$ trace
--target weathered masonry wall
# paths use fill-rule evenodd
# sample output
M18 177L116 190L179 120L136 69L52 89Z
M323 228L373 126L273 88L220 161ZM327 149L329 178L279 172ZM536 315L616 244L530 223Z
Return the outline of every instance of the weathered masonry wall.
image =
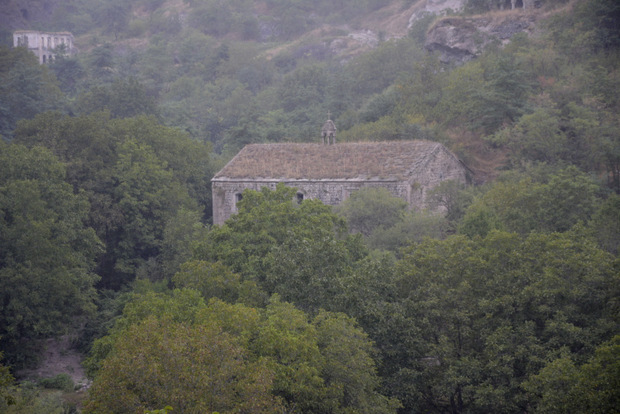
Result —
M13 33L13 43L14 47L25 47L37 56L40 64L48 63L55 58L54 49L64 44L66 53L69 55L75 54L74 40L73 35L69 32L46 32L21 30Z
M467 183L467 170L459 160L451 153L445 149L434 153L429 158L424 172L415 177L412 183L412 192L413 198L409 200L410 206L418 208L424 208L428 192L436 187L443 181L455 181L462 184Z
M257 191L264 187L275 189L278 182L298 189L297 200L317 199L328 205L339 205L354 192L365 187L384 187L393 195L406 201L410 209L427 209L428 192L444 181L450 180L465 184L467 180L467 169L456 156L440 144L428 141L411 141L409 142L353 143L325 146L306 144L255 144L247 146L224 167L212 180L213 219L215 224L220 225L237 211L237 204L244 190L249 189Z
M351 193L365 187L382 187L388 189L394 196L404 199L411 205L413 200L415 207L422 207L422 189L417 190L416 194L412 194L411 185L405 181L396 182L356 180L324 180L318 181L292 180L290 181L282 181L285 185L296 188L303 199L318 199L327 205L338 205L348 198ZM213 220L214 224L221 225L233 214L237 212L236 204L241 193L246 189L258 191L264 187L274 190L279 181L271 180L251 180L228 180L216 181L212 182L213 206L214 215Z

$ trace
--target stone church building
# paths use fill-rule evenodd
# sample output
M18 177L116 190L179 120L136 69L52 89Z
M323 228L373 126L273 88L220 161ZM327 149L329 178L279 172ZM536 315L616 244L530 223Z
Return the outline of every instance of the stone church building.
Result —
M325 145L330 142L335 142L335 127L329 119L323 129L323 144L276 143L272 144L252 144L245 146L212 180L213 224L220 225L237 211L236 203L241 200L244 189L260 190L263 186L275 189L277 183L281 182L288 186L297 188L297 201L308 199L318 199L328 205L338 205L353 192L365 187L384 187L394 195L405 200L412 209L426 207L427 192L446 179L466 183L467 169L460 160L440 143L420 140L409 141L344 143Z

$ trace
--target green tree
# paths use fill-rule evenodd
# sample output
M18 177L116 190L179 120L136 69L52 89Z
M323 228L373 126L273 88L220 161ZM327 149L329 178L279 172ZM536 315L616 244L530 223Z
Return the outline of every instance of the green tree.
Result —
M133 412L167 404L189 412L209 410L255 412L279 412L283 410L317 413L393 413L398 403L379 394L372 344L351 318L341 314L319 313L312 322L307 314L274 296L263 310L213 299L206 306L198 291L184 289L159 294L152 292L135 295L108 336L96 341L88 363L97 372L87 405L86 412Z
M600 202L596 195L600 188L590 177L575 167L568 167L551 176L549 182L543 187L538 195L540 209L538 213L543 228L550 231L568 231L575 223L589 221L597 209Z
M453 70L446 76L441 89L441 98L435 107L433 114L433 118L450 124L459 123L468 123L473 117L470 113L479 107L478 102L469 99L479 93L485 88L484 69L480 60L475 60Z
M180 263L172 254L191 242L191 237L199 237L201 231L199 223L192 220L207 221L211 212L209 185L210 172L209 161L210 147L192 140L180 131L161 126L152 118L143 117L114 120L101 113L79 117L61 117L53 113L47 113L20 125L15 140L30 146L43 145L51 149L69 167L67 179L76 190L84 189L91 202L89 222L106 245L106 253L98 259L98 273L103 277L102 287L118 288L135 277L136 271L145 266L141 273L148 273L151 267L160 267L152 279L172 276ZM196 224L196 231L181 232L178 228L193 229ZM160 257L164 246L170 250Z
M492 232L484 239L469 240L456 235L443 241L428 240L408 249L404 258L397 265L398 278L397 285L403 312L419 336L412 346L390 358L398 358L397 369L389 375L389 383L408 409L451 412L521 412L534 402L522 386L545 366L547 361L555 359L565 352L577 359L592 355L597 345L611 337L616 329L615 308L617 275L613 257L602 251L580 229L567 233L547 235L534 233L524 239L515 234Z
M207 34L220 37L226 35L231 29L233 22L233 14L229 2L218 0L206 0L197 4L193 9L189 22L191 26Z
M5 364L0 364L0 408L6 409L11 405L15 404L15 393L14 384L15 380L11 374L8 366L3 365ZM0 362L3 358L3 354L4 353L0 352Z
M121 34L126 30L129 20L130 4L119 0L107 0L104 2L99 2L95 3L96 7L92 10L93 18L105 31L105 32L114 34L116 40L118 40L120 34Z
M386 228L380 228L373 232L367 240L369 247L377 249L382 249L387 250L399 255L402 248L416 242L420 242L426 238L431 238L442 239L451 231L450 224L444 216L435 212L423 211L409 211L397 222L392 227Z
M15 48L2 47L0 49L0 135L6 139L11 138L17 122L22 119L28 119L33 117L37 114L48 110L61 109L63 105L63 96L58 86L57 81L54 76L45 65L40 65L34 55L25 48L21 47Z
M488 131L494 131L506 122L511 123L515 121L526 112L527 97L532 89L529 81L530 76L512 56L499 53L490 60L485 68L485 87L475 91L472 97L479 105L474 107L470 123L474 128L481 127Z
M273 392L282 397L291 410L313 413L344 413L353 412L368 413L372 412L385 413L394 412L398 405L396 401L383 396L377 391L378 382L375 373L375 366L372 356L372 347L363 331L356 327L353 320L344 315L320 312L311 323L304 313L294 308L291 304L280 302L277 297L272 299L266 310L266 319L259 329L259 336L254 346L255 352L269 360L276 375Z
M602 413L613 412L617 409L620 398L619 390L620 366L620 337L616 336L610 340L597 347L594 355L584 364L577 367L568 355L557 359L548 364L535 376L525 384L525 388L539 399L536 408L537 412L546 413L561 413L565 412L582 413Z
M279 183L273 191L263 187L260 192L246 190L243 194L243 198L238 204L238 213L234 215L223 225L212 229L206 240L196 247L196 258L212 261L220 261L230 267L233 272L238 273L244 277L262 282L266 275L263 262L265 258L273 248L283 244L290 239L299 239L320 240L326 237L338 238L346 235L346 226L344 220L332 213L330 208L315 200L305 200L300 204L295 203L296 190Z
M277 293L303 310L312 313L321 308L331 308L333 300L340 287L340 281L352 270L356 257L356 252L360 247L355 245L361 240L352 238L343 240L339 240L329 233L325 234L323 238L297 236L292 230L286 240L279 245L273 247L263 261L265 268L265 289L270 293Z
M144 86L138 82L136 78L132 77L126 80L117 79L109 86L95 86L79 96L77 100L76 108L76 112L82 114L88 114L105 110L109 111L113 118L128 118L143 115L157 115L157 111L154 98L148 95Z
M75 194L70 185L65 182L65 168L49 151L42 148L27 149L21 145L0 144L0 294L2 305L0 309L0 346L11 365L18 367L33 363L41 339L61 334L95 310L93 302L95 291L93 285L99 278L93 273L95 256L100 253L102 247L93 230L87 227L88 201L83 193Z
M379 388L379 379L376 374L375 362L373 358L375 352L369 339L364 331L357 327L355 320L342 313L331 313L321 310L312 322L317 331L317 343L324 359L322 371L322 376L328 389L328 398L335 399L339 407L346 407L342 412L349 412L352 408L356 412L368 413L383 412L392 412L400 406L396 399L386 397L377 392Z
M552 109L544 108L523 116L515 126L510 134L510 139L509 147L513 150L516 157L531 160L554 163L566 157L567 147L568 140L561 124L558 111Z
M594 232L595 238L599 241L600 247L614 255L619 254L620 240L620 221L616 219L620 216L620 196L616 195L612 195L603 202L598 210L594 215L590 226Z
M280 412L278 401L269 392L274 376L262 360L254 361L248 359L247 351L240 346L236 338L224 332L218 326L198 325L193 326L164 319L158 320L150 316L140 323L132 325L116 341L112 352L105 362L89 392L89 398L85 407L85 413L142 413L146 410L169 405L180 412L226 412L271 413Z
M353 60L348 68L349 76L351 76L354 90L353 91L355 97L380 93L387 88L403 73L410 71L415 61L423 59L423 54L421 50L413 40L404 38L399 40L391 40L382 44L370 52L360 55Z
M386 188L377 188L370 187L363 188L353 193L335 210L346 219L350 230L353 232L358 232L367 237L371 235L376 229L386 229L391 227L402 219L407 209L407 203L400 198L393 196Z
M177 185L173 171L167 169L166 163L161 161L149 145L129 140L118 147L118 160L111 174L118 183L112 193L113 199L123 214L120 224L115 233L116 242L112 254L115 260L114 270L129 279L148 258L159 256L165 224L174 218L175 211L180 208L195 209L196 205L190 198L186 188Z
M79 82L85 77L86 73L82 64L78 59L61 56L56 56L56 58L48 65L50 70L53 72L58 80L60 88L65 94L73 94L77 92Z
M299 205L295 200L296 189L279 184L274 191L264 188L259 192L246 190L238 207L239 211L222 226L212 229L206 240L197 246L195 258L214 262L220 261L242 277L242 281L252 281L268 294L279 293L283 299L294 303L305 311L316 311L332 298L338 290L339 279L348 273L355 262L366 253L359 237L347 236L345 220L331 212L331 208L316 200L305 200Z
M471 62L454 70L448 75L442 91L441 99L436 107L435 116L439 119L454 125L459 122L465 122L472 130L480 129L487 133L492 133L504 124L514 122L526 112L527 99L532 88L529 82L529 75L515 58L513 53L508 56L507 52L487 51L483 58L475 62Z
M110 43L105 43L94 48L88 57L88 63L89 69L92 74L91 77L96 80L97 84L110 82L113 79L113 75L115 71L116 65L113 54L113 45Z
M444 210L446 218L453 226L461 220L464 215L467 208L471 203L473 198L471 191L467 191L464 185L452 180L443 181L436 187L429 192L428 198L428 203L432 210Z
M238 301L250 305L260 305L264 303L264 294L253 282L249 281L242 282L239 275L233 273L224 265L220 263L213 263L202 261L188 261L181 266L181 270L174 275L173 281L177 287L194 289L200 292L205 301L213 298L217 298L223 301L234 303Z
M588 222L596 211L600 202L597 196L600 188L590 177L575 167L568 167L553 173L545 173L546 177L535 177L525 174L507 175L506 178L493 183L488 191L476 199L469 207L462 221L460 231L471 236L476 234L485 235L492 229L503 229L524 234L534 231L552 232L557 231L566 231L576 224Z

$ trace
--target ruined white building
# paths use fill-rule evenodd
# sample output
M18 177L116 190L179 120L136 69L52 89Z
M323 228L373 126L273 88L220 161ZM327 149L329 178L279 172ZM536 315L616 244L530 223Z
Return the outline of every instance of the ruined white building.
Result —
M436 142L417 140L409 141L342 143L330 145L285 143L247 145L212 179L213 223L220 225L237 211L236 205L245 189L259 190L263 187L275 189L277 183L281 182L288 186L297 188L297 200L318 199L328 205L338 205L356 191L364 187L383 187L407 202L411 208L426 208L427 192L446 180L454 180L461 183L466 183L467 169L460 160L441 144Z
M76 53L73 35L69 32L47 32L23 30L13 32L13 43L14 47L26 47L38 57L40 64L47 63L54 59L58 48L64 48L64 53L70 56Z

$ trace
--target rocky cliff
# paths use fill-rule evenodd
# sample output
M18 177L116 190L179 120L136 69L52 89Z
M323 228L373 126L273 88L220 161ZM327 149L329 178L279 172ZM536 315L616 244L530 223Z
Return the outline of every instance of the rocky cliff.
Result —
M515 35L522 32L529 33L533 32L536 15L533 11L514 10L487 14L477 17L446 17L439 20L429 29L425 43L425 48L430 51L440 52L440 58L443 62L461 64L480 55L486 46L494 42L505 44Z

